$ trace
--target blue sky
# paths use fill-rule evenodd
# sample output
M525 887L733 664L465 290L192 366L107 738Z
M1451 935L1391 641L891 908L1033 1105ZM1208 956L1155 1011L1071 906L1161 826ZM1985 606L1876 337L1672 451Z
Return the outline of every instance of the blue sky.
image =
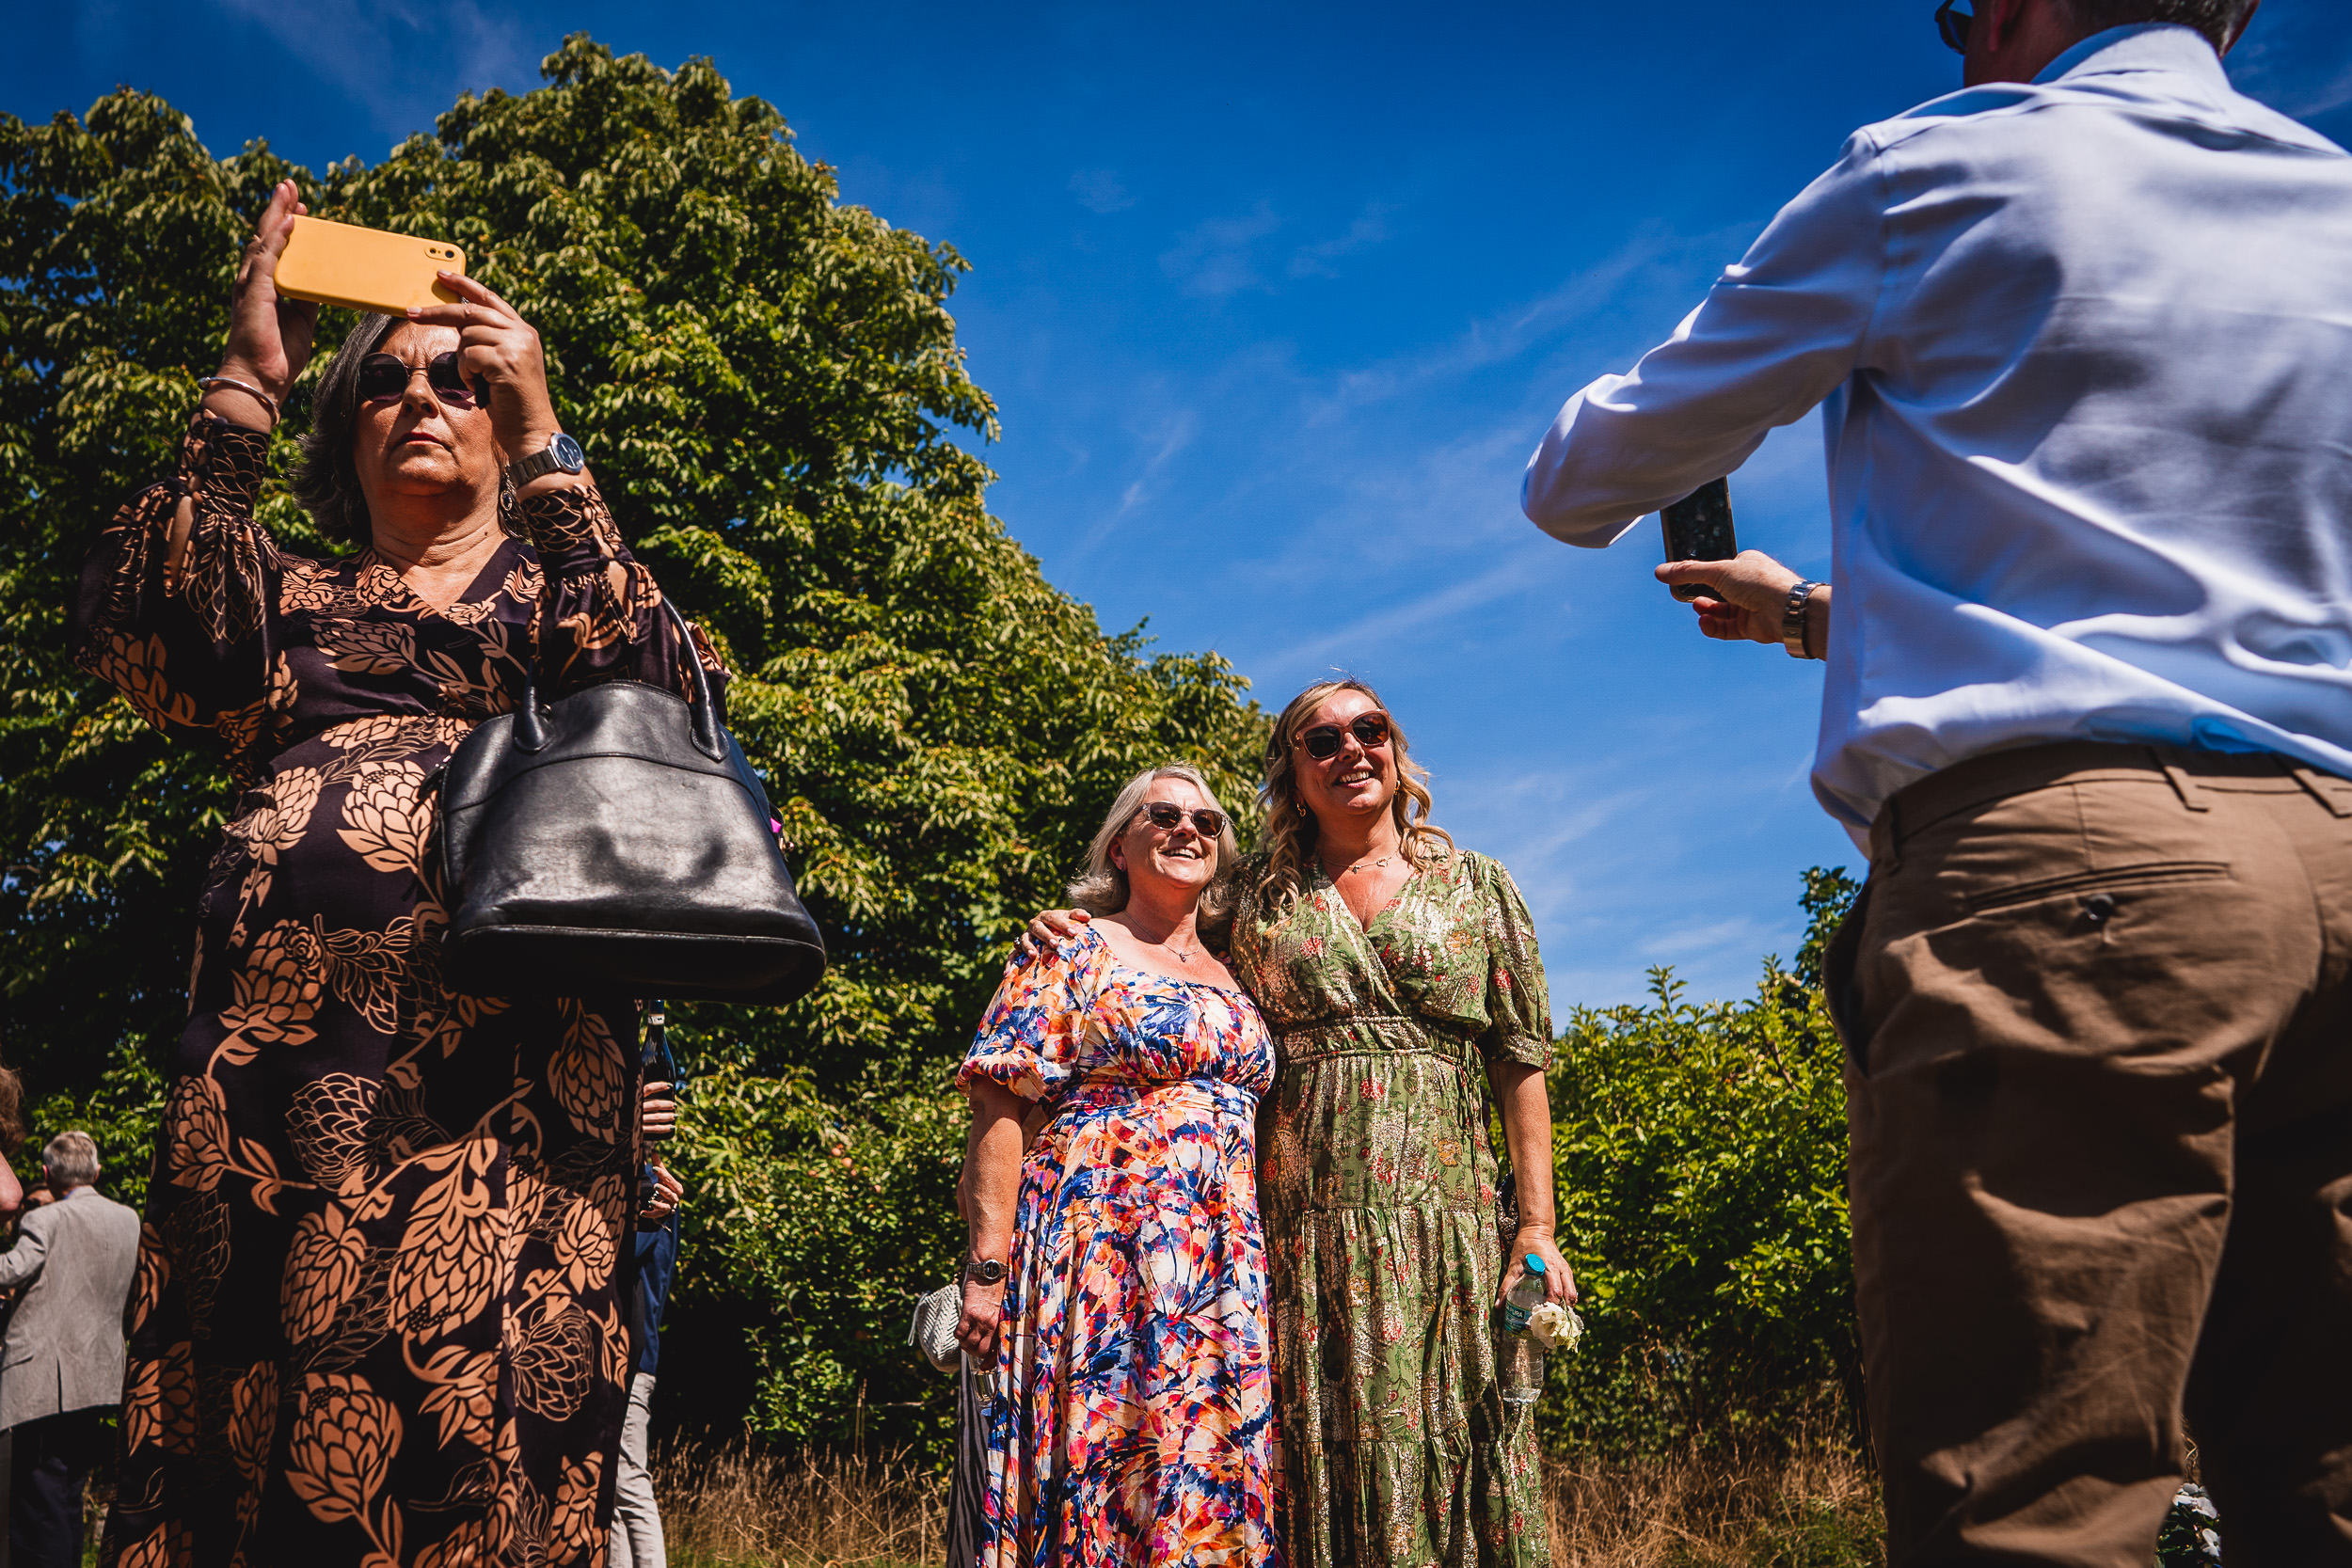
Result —
M75 0L15 14L0 69L0 109L42 119L124 82L168 96L217 153L259 135L312 167L353 152L371 162L468 88L533 86L538 59L571 29L670 67L695 54L785 111L804 152L836 166L846 198L962 251L975 264L954 305L974 373L1003 411L991 508L1113 630L1146 617L1164 646L1222 650L1271 705L1335 665L1377 683L1434 772L1440 821L1512 866L1536 912L1557 1006L1633 998L1650 963L1674 963L1701 994L1744 991L1764 951L1794 953L1800 869L1858 861L1806 787L1820 673L1765 648L1708 643L1650 578L1654 524L1602 554L1555 545L1517 513L1518 470L1559 403L1661 338L1785 200L1834 158L1846 133L1957 85L1925 0L1422 7L510 4L403 0ZM2343 141L2352 140L2352 32L2341 0L2269 0L2232 67L2241 86ZM1825 485L1812 421L1777 434L1732 482L1741 540L1826 574Z

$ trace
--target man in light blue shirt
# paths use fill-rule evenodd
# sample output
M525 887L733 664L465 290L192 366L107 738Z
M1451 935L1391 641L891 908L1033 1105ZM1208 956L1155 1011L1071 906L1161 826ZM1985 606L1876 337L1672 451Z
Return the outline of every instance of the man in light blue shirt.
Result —
M1848 1042L1857 1291L1895 1562L2145 1563L2180 1467L2184 1389L2234 1563L2352 1563L2352 177L2341 148L2232 90L2218 58L2250 19L2255 0L1979 0L1976 16L1937 15L1966 57L1966 89L1859 132L1661 348L1569 400L1527 468L1524 509L1555 537L1594 547L1745 460L1770 429L1823 408L1833 514L1833 583L1810 584L1762 554L1660 568L1663 581L1711 584L1701 629L1830 661L1813 783L1822 802L1872 854L1871 883L1833 954L1832 998Z

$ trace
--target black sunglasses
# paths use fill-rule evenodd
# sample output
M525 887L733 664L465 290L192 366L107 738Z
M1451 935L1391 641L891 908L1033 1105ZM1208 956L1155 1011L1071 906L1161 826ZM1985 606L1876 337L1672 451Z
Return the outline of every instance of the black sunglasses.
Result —
M371 354L361 361L357 379L358 395L364 402L384 402L403 396L418 369L389 353ZM429 388L439 402L457 407L473 407L478 400L476 392L463 378L456 351L446 351L430 358L422 367Z
M1186 811L1172 802L1150 802L1141 808L1142 815L1155 830L1169 831L1177 829L1189 816L1197 834L1212 840L1221 837L1229 820L1222 812L1204 808Z
M1975 18L1972 13L1955 10L1960 0L1945 0L1935 13L1935 21L1944 42L1956 53L1966 55L1970 29Z
M1352 734L1362 749L1369 751L1386 744L1392 734L1387 714L1375 711L1359 715L1344 727L1334 724L1318 725L1302 732L1295 742L1317 761L1327 760L1343 750L1345 736Z

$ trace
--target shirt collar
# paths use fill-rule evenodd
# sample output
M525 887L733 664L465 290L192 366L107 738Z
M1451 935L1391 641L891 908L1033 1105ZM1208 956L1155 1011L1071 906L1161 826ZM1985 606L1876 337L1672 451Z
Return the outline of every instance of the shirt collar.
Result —
M2182 72L2198 79L2204 86L2229 90L2228 79L2218 55L2201 33L2179 24L2151 23L2114 27L2092 35L2056 58L2034 80L2037 85L2047 85L2063 78L2123 72L2154 71Z

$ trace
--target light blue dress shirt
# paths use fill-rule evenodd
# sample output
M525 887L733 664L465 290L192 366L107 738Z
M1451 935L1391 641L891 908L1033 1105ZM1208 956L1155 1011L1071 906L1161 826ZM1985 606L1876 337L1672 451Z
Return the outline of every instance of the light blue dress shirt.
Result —
M1573 545L1606 546L1642 516L1740 465L1772 429L1823 406L1834 541L1832 637L1814 780L1817 796L1860 839L1885 799L1908 783L1973 754L2058 739L2150 740L2225 750L2266 749L2352 777L2352 155L2231 88L2214 49L2192 29L2157 24L2103 31L2060 57L2035 82L1967 88L1854 134L1839 163L1788 205L1672 337L1625 375L1602 376L1566 404L1527 467L1522 506L1543 530Z

